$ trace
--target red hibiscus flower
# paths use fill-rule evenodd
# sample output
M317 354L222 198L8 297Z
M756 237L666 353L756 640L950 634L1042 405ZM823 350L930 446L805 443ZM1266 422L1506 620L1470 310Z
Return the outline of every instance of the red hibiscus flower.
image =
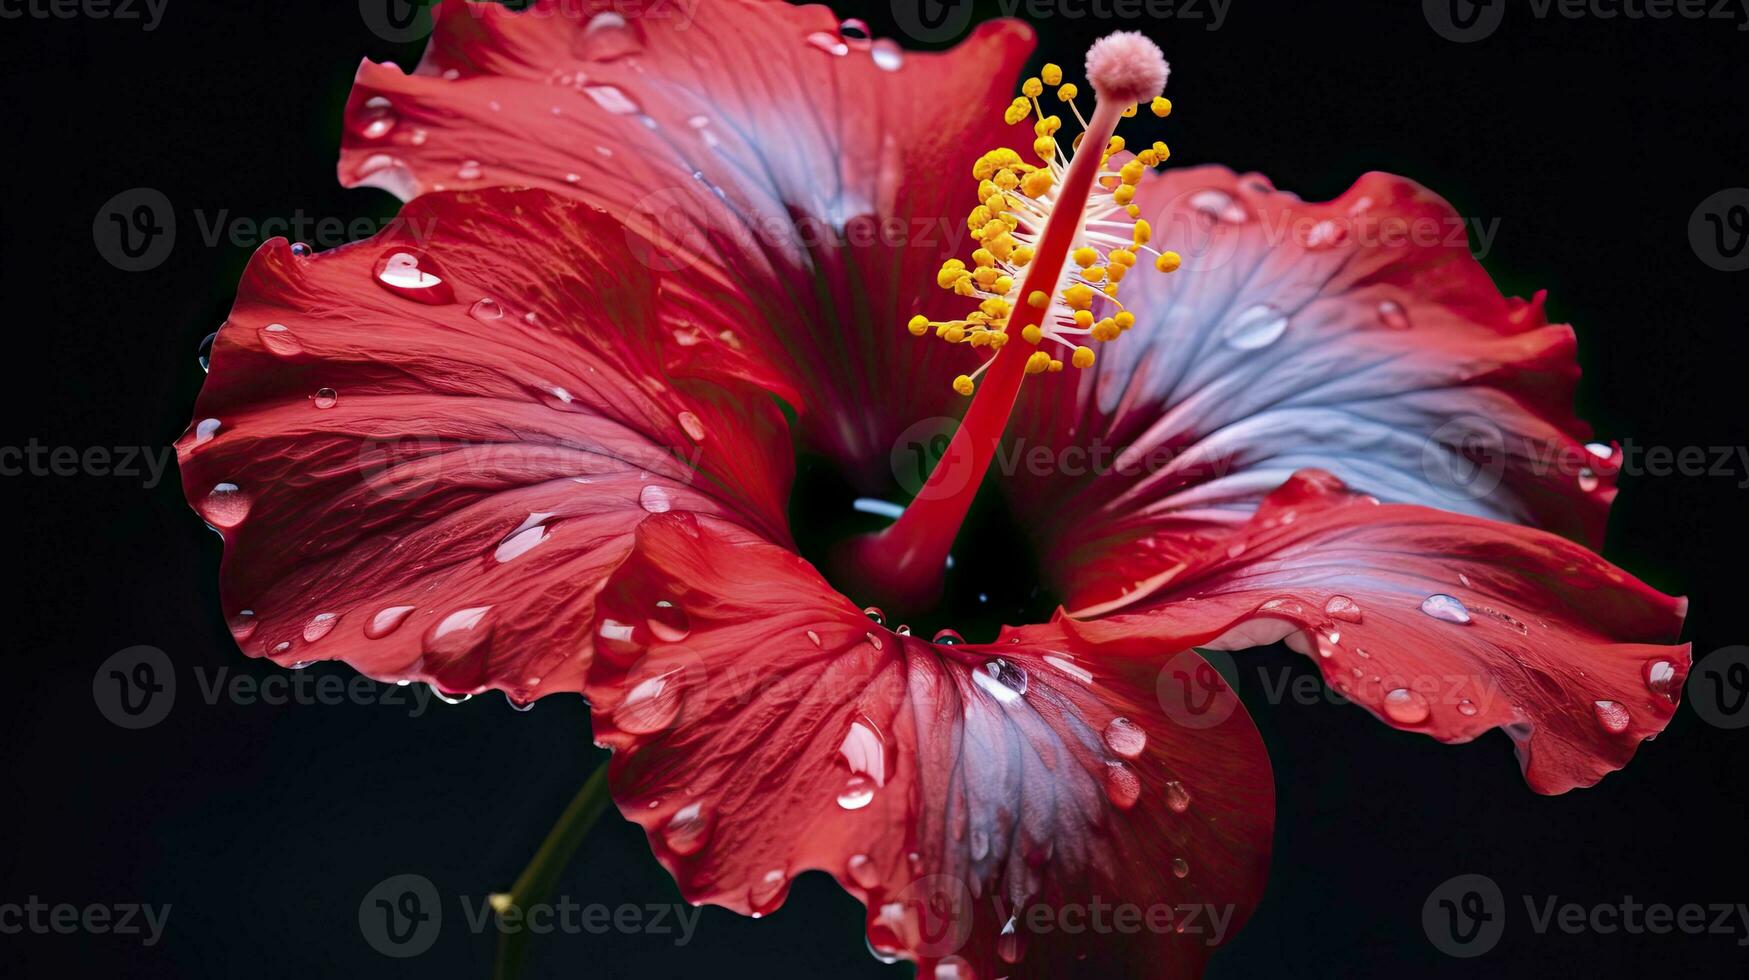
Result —
M336 658L373 677L529 700L560 691L586 694L614 798L691 900L761 915L781 905L794 875L819 868L867 905L870 947L941 976L1194 975L1261 898L1273 824L1272 772L1255 727L1221 677L1196 652L1283 642L1312 659L1332 687L1391 726L1458 743L1502 727L1538 793L1592 785L1668 723L1688 668L1682 601L1661 595L1594 555L1613 490L1613 457L1570 412L1574 338L1533 303L1504 299L1462 245L1403 232L1451 217L1448 205L1406 179L1371 173L1336 201L1314 205L1225 169L1163 170L1163 143L1131 153L1112 132L1127 110L1169 114L1159 50L1135 35L1096 45L1083 93L1053 65L1012 94L1030 32L1000 21L946 54L905 53L819 8L718 0L685 21L620 1L591 10L541 1L525 12L448 1L417 70L365 63L349 102L340 176L407 197L400 221L376 238L320 254L276 240L249 264L180 454L191 505L226 538L222 598L242 650L286 664ZM951 548L981 486L1036 567L981 568L972 584L1055 595L1058 613L969 643L951 629L915 635L864 604L897 601L906 617L973 615L940 597ZM878 512L911 498L891 528L801 555L823 532L797 515L797 453ZM924 483L895 480L894 451L911 443L943 449ZM1007 447L1045 448L1043 465L1001 463ZM1107 916L1105 933L1060 926ZM914 438L920 421L965 417Z

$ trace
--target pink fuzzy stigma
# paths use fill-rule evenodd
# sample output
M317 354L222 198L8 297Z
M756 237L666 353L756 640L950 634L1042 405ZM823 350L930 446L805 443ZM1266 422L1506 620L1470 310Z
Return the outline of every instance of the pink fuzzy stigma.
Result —
M1128 104L1146 102L1162 94L1170 70L1161 50L1151 39L1137 32L1125 31L1112 33L1098 40L1089 48L1086 58L1086 74L1099 99Z

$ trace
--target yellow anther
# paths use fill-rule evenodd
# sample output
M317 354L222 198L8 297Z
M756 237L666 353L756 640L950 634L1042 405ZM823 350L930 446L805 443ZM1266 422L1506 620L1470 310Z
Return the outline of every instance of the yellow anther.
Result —
M1060 131L1062 124L1060 117L1052 115L1043 117L1036 121L1034 125L1035 135L1040 136L1051 136Z
M992 178L1000 169L1025 165L1017 152L1012 149L1004 147L991 150L982 155L974 164L973 173L974 179L981 181ZM1024 100L1020 100L1020 104L1024 104Z
M963 374L958 376L953 380L952 385L955 392L963 396L968 396L972 394L975 386L973 380L968 376Z
M962 326L955 324L950 324L944 335L945 339L950 343L956 344L961 342L965 339L966 333Z
M1072 364L1079 369L1084 369L1092 366L1095 361L1095 353L1091 348L1084 346L1077 346L1074 351L1072 357Z
M1153 144L1152 148L1159 162L1163 163L1170 159L1170 148L1162 141L1157 141Z
M1121 184L1112 192L1114 201L1119 204L1129 204L1133 198L1135 193L1135 186L1127 184Z
M1155 116L1163 118L1169 116L1172 110L1172 102L1168 99L1162 96L1156 96L1151 102L1150 107Z
M994 218L986 205L980 204L973 209L968 216L967 221L968 229L978 234Z
M992 252L987 248L978 248L972 254L972 259L977 266L984 267L994 266L995 262L995 258Z
M1113 323L1121 330L1128 330L1134 325L1135 319L1134 314L1129 311L1121 311L1111 318Z
M1108 256L1109 260L1115 265L1132 266L1136 263L1136 256L1133 251L1123 248L1112 249Z
M1137 160L1145 166L1150 168L1157 165L1161 162L1152 147L1141 151L1137 156Z
M1031 113L1030 105L1022 103L1008 106L1004 112L1004 122L1008 125L1016 125L1028 117Z
M1040 159L1048 162L1054 158L1056 147L1056 141L1048 135L1036 140L1033 145L1034 152Z
M1094 340L1103 342L1115 339L1120 332L1120 328L1115 323L1112 318L1104 318L1093 326L1091 335Z
M986 238L986 246L999 262L1006 262L1011 255L1015 245L1015 240L1005 231L1000 234Z
M1078 96L1078 87L1071 83L1062 85L1057 92L1059 99L1066 103L1071 102Z
M1115 298L1119 290L1118 283L1112 282L1107 284L1103 287L1102 291L1106 296Z
M1008 334L1001 332L994 332L989 335L989 346L994 351L999 351L1005 345L1008 340Z
M1114 263L1107 268L1107 277L1111 283L1119 283L1128 274L1130 267Z
M1047 63L1041 70L1041 76L1043 84L1052 86L1059 85L1062 81L1062 69L1057 65L1053 63Z
M1026 374L1034 374L1043 373L1049 369L1052 362L1050 355L1043 351L1035 351L1030 356L1025 367Z
M1143 162L1139 158L1130 161L1123 166L1120 171L1120 178L1124 184L1133 185L1138 184L1146 168Z
M988 289L1000 274L994 266L981 266L972 272L973 279L981 288Z
M1012 254L1011 259L1013 264L1017 266L1023 266L1029 263L1034 254L1034 249L1030 246L1023 245L1015 250Z
M1122 136L1117 135L1113 135L1108 144L1105 152L1108 156L1120 152L1125 148L1126 144Z
M1090 267L1098 261L1098 252L1091 247L1084 246L1074 250L1070 255L1074 262L1082 268Z
M994 180L994 186L1004 192L1014 190L1021 182L1021 178L1010 169L1004 169L999 171Z
M1052 373L1057 373L1062 371L1064 367L1063 361L1056 359L1051 359L1048 364L1047 370Z
M1030 198L1038 198L1048 191L1055 181L1050 169L1037 169L1026 175L1021 182L1021 191Z
M916 315L909 321L907 326L908 330L911 335L920 337L924 335L928 332L929 324L927 317L920 315Z
M1043 83L1038 77L1032 77L1027 79L1023 82L1022 89L1023 94L1029 98L1036 98L1042 94L1043 90Z
M1136 116L1139 107L1135 104L1131 104L1122 111L1122 118L1132 118Z
M1181 267L1181 256L1176 251L1166 251L1156 259L1155 266L1159 271L1169 273Z
M1037 309L1042 309L1048 306L1050 301L1049 295L1042 291L1035 290L1028 295L1027 302L1030 307Z
M1079 310L1074 312L1074 321L1077 327L1082 329L1086 329L1094 325L1094 316L1089 310Z
M1093 266L1083 270L1083 276L1088 282L1097 283L1104 281L1107 274L1106 268L1101 266Z
M953 284L953 290L955 294L964 297L972 297L976 295L976 288L974 283L970 274L965 274Z
M1146 220L1138 220L1134 226L1133 239L1136 245L1140 246L1145 244L1151 239L1151 227Z
M1066 304L1073 310L1081 310L1090 308L1093 296L1092 288L1079 283L1071 285L1064 290L1062 295Z
M1040 327L1036 325L1030 324L1022 329L1022 336L1028 343L1036 345L1042 340L1042 331Z
M1138 205L1132 204L1126 207L1126 212L1130 218L1136 218L1140 216L1140 209Z
M1014 288L1014 282L1012 278L1006 275L998 276L990 288L990 291L1002 296L1006 296Z
M980 305L980 310L993 319L1000 319L1008 315L1010 308L1008 303L1004 299L992 297L984 300Z

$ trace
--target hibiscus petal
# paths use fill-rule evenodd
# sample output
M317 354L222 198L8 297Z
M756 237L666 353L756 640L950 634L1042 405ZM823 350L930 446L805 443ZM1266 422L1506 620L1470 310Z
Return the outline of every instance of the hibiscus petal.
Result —
M1408 180L1374 172L1332 202L1311 205L1271 188L1263 178L1205 167L1165 172L1145 180L1136 199L1159 247L1183 254L1183 269L1167 277L1145 268L1125 282L1123 300L1139 317L1136 326L1101 350L1098 363L1075 382L1029 385L1009 434L1017 446L1077 447L1084 456L1041 469L1021 465L1006 483L1015 506L1042 535L1047 568L1072 606L1095 604L1182 561L1207 538L1243 523L1264 495L1302 467L1318 467L1379 498L1545 528L1596 547L1601 538L1617 467L1601 448L1586 449L1587 428L1570 408L1578 372L1571 328L1545 324L1540 303L1504 299L1469 252L1465 223L1448 204Z
M948 414L957 403L946 381L976 362L970 351L910 343L901 326L920 309L942 316L958 301L934 288L935 269L967 239L963 216L973 203L972 161L996 142L1010 86L1031 46L1031 30L1012 20L983 25L951 53L916 53L842 34L826 7L726 0L685 8L668 4L536 2L526 11L452 0L440 7L431 44L414 74L366 62L351 96L340 170L343 183L383 186L405 198L432 189L518 184L550 187L604 208L663 249L663 260L680 268L666 288L686 294L706 337L727 337L781 368L806 441L871 487L886 487L888 453L900 431L921 417Z
M658 328L656 277L627 255L619 226L602 213L544 191L498 191L422 197L376 238L314 256L272 241L248 265L232 315L219 332L194 423L177 445L188 500L226 539L221 598L241 647L282 663L341 658L375 678L428 680L452 692L498 687L520 698L579 688L589 654L594 591L631 542L632 527L653 512L690 510L729 515L773 540L788 541L783 517L792 462L781 414L752 387L695 367L677 379L663 367L687 356Z
M1214 646L1233 649L1284 639L1315 662L1332 688L1393 726L1463 743L1496 726L1513 738L1526 780L1534 791L1552 794L1592 784L1628 762L1641 741L1660 733L1674 713L1690 660L1688 645L1670 645L1679 633L1688 602L1663 595L1580 546L1544 532L1408 505L1386 505L1349 491L1330 474L1305 470L1269 496L1252 521L1211 554L1192 558L1181 576L1138 590L1131 612L1069 627L1088 642L1145 642L1155 629L1178 637L1188 630L1224 633L1245 622L1250 629Z
M1264 748L1242 705L1204 663L1208 713L1189 725L1164 711L1155 691L1163 641L1143 655L1080 644L1053 624L1012 631L990 646L930 644L872 623L796 555L709 516L673 514L640 525L637 545L600 593L601 640L587 680L597 740L614 750L609 779L622 814L645 827L654 850L688 899L761 915L780 905L794 875L824 869L868 906L869 940L878 953L921 960L929 977L968 965L974 976L1197 975L1209 953L1244 921L1262 893L1273 820L1272 780Z

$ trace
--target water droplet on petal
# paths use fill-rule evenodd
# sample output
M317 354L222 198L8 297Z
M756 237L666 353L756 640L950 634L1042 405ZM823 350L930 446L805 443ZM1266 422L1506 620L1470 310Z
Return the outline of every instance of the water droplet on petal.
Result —
M518 530L499 543L493 554L494 560L499 563L508 562L524 554L545 540L551 530L541 523Z
M934 643L942 645L959 645L965 642L962 636L957 631L950 629L943 629L936 634L933 639Z
M367 100L352 120L352 127L356 133L364 138L374 140L383 138L396 126L399 120L391 102L386 97L376 96Z
M1004 703L1013 702L1025 694L1028 688L1028 676L1023 668L1001 658L994 658L972 672L973 679L977 686Z
M641 679L627 677L629 688L624 698L613 711L612 720L617 727L632 734L649 734L664 730L672 724L679 713L682 701L682 667L670 667L664 670L647 669Z
M1385 300L1378 305L1377 312L1378 320L1384 327L1395 330L1409 330L1411 326L1409 315L1402 305L1393 300Z
M1210 188L1196 193L1189 200L1189 206L1198 212L1228 224L1242 224L1248 220L1248 213L1229 193L1218 189Z
M811 629L806 631L806 636L815 647L822 647L822 641L818 633Z
M1128 809L1136 804L1141 792L1140 777L1127 764L1114 760L1107 760L1104 781L1107 795L1113 804L1122 809Z
M317 614L307 621L303 629L302 635L306 642L314 642L323 638L331 632L337 622L337 614L324 612Z
M464 608L451 612L432 627L423 639L424 649L443 658L459 658L472 650L487 637L489 630L479 629L491 605Z
M1583 467L1578 471L1577 480L1580 491L1588 493L1596 490L1600 482L1596 473L1588 467Z
M1631 721L1629 710L1618 702L1611 700L1598 700L1593 703L1598 724L1606 731L1612 734L1619 734L1627 730Z
M203 372L210 372L211 353L217 337L216 331L206 335L197 346L197 362Z
M319 389L313 394L311 399L314 406L319 409L328 409L334 407L338 400L338 393L334 388L324 387Z
M899 45L888 39L883 38L875 41L871 47L871 57L876 67L889 72L897 71L903 66L904 58L903 52Z
M1174 876L1181 879L1187 877L1190 869L1187 861L1181 857L1172 859L1171 865Z
M1673 700L1672 692L1675 675L1675 668L1672 662L1664 659L1657 659L1646 663L1643 673L1647 688L1652 692L1669 700Z
M957 955L950 955L937 962L934 972L934 980L975 980L975 972L967 960Z
M1435 619L1456 624L1467 624L1471 622L1470 612L1461 601L1449 594L1433 594L1424 599L1420 605L1421 611Z
M237 527L247 516L253 501L234 483L219 483L214 486L203 501L200 512L207 523L222 530Z
M687 638L691 630L690 618L683 608L668 600L661 600L656 603L653 611L645 622L653 636L664 642L677 643Z
M1255 304L1238 314L1222 331L1222 336L1227 346L1239 350L1256 350L1269 346L1282 336L1288 325L1288 317L1269 304Z
M197 445L211 440L220 428L222 424L220 420L215 418L206 418L197 423L195 430L195 441Z
M847 874L856 885L865 889L873 889L878 886L880 881L878 871L868 855L859 853L851 856L848 860L847 867Z
M1461 699L1456 706L1459 713L1467 717L1475 717L1479 712L1478 707L1468 699Z
M697 415L689 411L678 412L677 420L681 427L694 442L702 442L706 437L706 431L704 425Z
M1360 623L1363 619L1363 614L1361 609L1353 599L1344 595L1334 595L1326 603L1324 607L1325 614L1333 618L1352 623Z
M435 685L428 685L430 691L433 696L444 703L452 705L457 705L472 699L473 694L464 692L452 692L446 691Z
M878 607L871 606L864 608L863 612L866 617L878 625L884 625L885 620L883 611Z
M1586 450L1593 455L1604 460L1608 460L1612 458L1614 454L1614 448L1608 444L1594 442L1586 444Z
M462 180L471 181L480 179L483 173L483 168L477 160L465 160L457 170L457 177Z
M1020 962L1024 954L1024 934L1019 928L1016 914L1011 914L999 933L996 944L998 956L1005 962L1012 965Z
M489 322L502 319L504 315L504 311L498 302L490 297L484 297L474 303L470 310L470 314L477 320L484 322Z
M780 906L787 892L789 882L784 871L780 869L774 869L767 872L749 888L748 899L755 915L766 915Z
M709 839L711 824L710 818L700 803L692 803L676 811L662 830L663 841L670 850L682 857L690 856L702 849Z
M430 305L442 305L454 302L454 291L435 261L427 255L414 250L392 249L383 254L376 262L374 272L376 281L387 290L397 295Z
M301 344L283 323L270 323L257 332L264 347L273 354L284 357L295 356L304 352Z
M309 244L302 242L295 242L290 247L291 254L297 257L306 257L312 254L312 248Z
M837 796L837 805L846 810L856 810L865 807L874 799L875 787L872 780L862 774L851 774Z
M248 639L259 625L255 613L251 610L246 609L240 611L230 619L228 625L234 639L239 643Z
M638 113L640 109L639 105L621 89L616 86L603 84L585 85L584 91L600 108L609 113L617 115L629 115Z
M610 10L597 13L590 19L575 47L576 54L585 61L607 62L639 54L645 45L636 27L631 24L619 13Z
M838 35L831 32L817 31L807 35L807 44L830 55L839 57L846 56L851 48Z
M640 506L649 513L665 513L672 509L673 502L671 494L663 487L652 484L642 488L639 495Z
M1398 688L1387 693L1384 698L1383 705L1384 712L1389 719L1400 724L1412 725L1421 723L1429 717L1430 709L1426 698L1419 693L1408 689Z
M1192 801L1191 793L1180 781L1172 780L1165 783L1165 793L1167 805L1172 812L1181 814L1187 811Z
M1141 755L1147 744L1147 733L1140 727L1125 717L1116 717L1106 726L1103 735L1107 747L1116 754L1125 758L1134 759Z
M390 634L401 626L416 607L412 605L397 605L383 608L374 614L363 630L365 636L370 639L379 639Z

